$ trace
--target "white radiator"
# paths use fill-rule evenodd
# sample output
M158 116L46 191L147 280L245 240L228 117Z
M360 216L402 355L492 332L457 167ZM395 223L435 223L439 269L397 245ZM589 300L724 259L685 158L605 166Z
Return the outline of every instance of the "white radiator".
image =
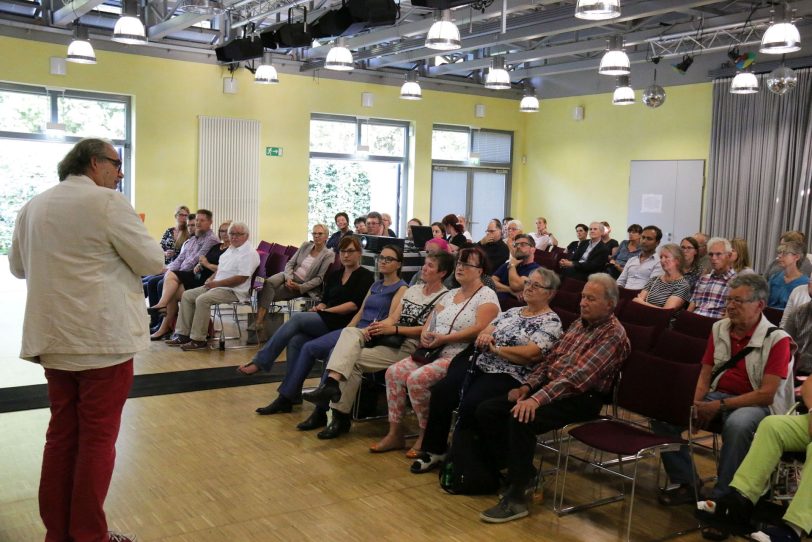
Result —
M217 232L217 226L227 219L244 222L249 226L251 233L250 244L256 246L260 240L258 232L259 192L260 121L250 120L199 116L199 153L198 206L212 211L214 215L213 231Z

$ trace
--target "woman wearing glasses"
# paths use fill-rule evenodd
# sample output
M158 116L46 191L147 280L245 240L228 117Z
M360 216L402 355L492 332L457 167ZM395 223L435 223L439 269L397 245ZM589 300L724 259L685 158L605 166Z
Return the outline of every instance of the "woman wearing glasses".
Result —
M408 285L399 277L402 264L402 254L397 246L387 245L381 252L378 258L378 270L382 278L372 284L366 296L350 321L341 327L314 337L304 333L291 334L286 331L282 337L278 337L293 318L279 329L248 366L243 367L241 372L248 374L255 371L255 367L269 370L272 363L281 352L287 346L287 359L286 374L279 388L279 396L265 407L258 408L256 412L262 415L291 412L293 404L299 402L303 385L317 359L326 359L336 344L344 327L366 328L375 321L389 317L390 309L398 305ZM338 434L349 431L349 416L345 418L333 418L337 426L330 429ZM300 429L313 429L315 420L309 420L300 425Z
M169 264L178 254L182 245L189 237L189 233L187 227L187 221L190 211L187 206L182 205L177 208L174 216L176 220L176 225L168 228L162 236L160 243L165 255L165 264Z
M699 242L693 237L685 237L680 243L680 247L684 260L684 264L682 270L684 278L688 281L692 291L695 285L702 273L699 263L700 259L698 255L699 251Z
M218 231L218 236L221 242L212 246L206 254L199 257L199 263L193 268L193 277L186 282L173 271L167 271L164 276L164 283L161 299L156 303L156 307L160 310L165 307L166 315L161 322L157 330L149 338L154 341L169 339L174 328L177 317L179 303L183 294L186 290L187 286L191 288L203 285L208 278L217 271L220 257L230 246L228 231L231 221L227 221L220 225Z
M548 306L560 285L560 278L553 272L543 267L531 272L525 280L523 296L528 306L512 308L502 313L476 337L475 346L482 353L477 357L474 367L470 367L469 360L457 358L449 367L448 374L432 388L428 421L422 446L422 454L411 466L412 473L426 472L438 466L445 456L453 411L459 406L457 430L473 427L475 409L482 401L508 392L523 383L536 364L547 355L563 332L560 317ZM464 386L462 402L459 393Z
M660 264L665 274L650 279L633 301L656 308L671 309L680 309L690 301L691 293L691 285L683 275L682 270L685 266L685 261L682 249L674 243L663 245L660 249Z
M314 296L318 291L318 287L322 285L326 274L335 259L335 253L326 246L329 235L327 227L322 224L315 224L311 233L313 240L304 242L287 263L283 272L277 273L266 279L260 293L256 321L256 328L261 328L268 310L275 301L289 300L306 295Z
M418 419L420 430L418 438L413 447L406 455L413 459L419 455L427 422L431 387L445 376L453 357L463 351L476 337L499 313L499 304L495 291L482 284L481 276L485 273L486 257L481 248L475 247L460 250L454 276L461 287L449 292L435 307L421 334L420 345L438 352L435 359L415 359L414 354L390 366L386 373L387 397L389 416L389 432L374 448L385 449L396 446L404 441L403 417L406 407L407 393Z

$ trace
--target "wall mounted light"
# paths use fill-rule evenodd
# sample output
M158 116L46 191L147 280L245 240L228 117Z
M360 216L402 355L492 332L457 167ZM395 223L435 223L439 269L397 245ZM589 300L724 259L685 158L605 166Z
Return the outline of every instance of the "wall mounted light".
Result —
M447 51L459 49L461 46L461 39L459 30L452 20L450 8L441 12L440 19L434 22L426 36L425 47L430 49Z
M771 25L763 35L760 50L761 53L772 54L784 54L797 51L801 49L801 41L799 31L792 21L787 4L783 2L776 7L773 21Z
M615 18L620 16L620 0L578 0L576 6L575 13L575 17L588 20L603 20Z
M97 64L95 52L89 40L88 29L80 25L78 20L74 21L73 38L68 47L66 61L83 64Z
M486 88L494 90L505 90L511 88L511 81L509 73L505 68L504 56L494 56L492 62L492 66L487 73L484 84Z
M599 68L599 74L613 76L626 75L630 74L630 61L628 56L623 49L623 37L618 35L610 37L608 48L601 60Z
M758 81L755 75L750 72L738 72L731 82L730 93L735 94L753 94L759 92Z
M613 99L612 101L613 105L629 105L634 104L636 100L634 91L630 84L630 79L628 75L624 75L617 78L617 86L613 94Z
M350 71L354 69L354 61L351 51L346 47L344 37L338 39L335 45L329 50L326 58L324 67L327 69L337 71Z
M422 90L418 82L418 73L415 71L410 71L406 73L405 80L400 90L400 98L407 100L422 100Z
M112 41L126 44L137 45L147 43L146 31L144 25L139 17L139 7L138 0L124 0L122 4L122 15L117 21L115 25L112 37Z
M254 82L260 84L278 84L279 82L277 70L272 64L272 53L266 51L263 54L262 60L259 66L258 66L254 75Z

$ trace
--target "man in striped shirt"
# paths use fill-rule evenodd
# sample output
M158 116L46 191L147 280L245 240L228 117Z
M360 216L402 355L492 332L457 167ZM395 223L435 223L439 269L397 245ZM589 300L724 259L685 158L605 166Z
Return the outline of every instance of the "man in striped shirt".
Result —
M595 418L600 412L605 394L611 390L620 368L630 351L630 344L623 327L613 314L618 298L618 290L614 279L604 272L590 275L581 295L581 318L574 323L556 345L551 355L541 361L522 386L513 390L505 397L495 398L482 403L476 413L478 431L499 467L507 462L509 487L498 504L480 514L482 520L491 523L500 523L528 516L526 493L532 486L536 473L533 463L536 445L536 435L576 422Z

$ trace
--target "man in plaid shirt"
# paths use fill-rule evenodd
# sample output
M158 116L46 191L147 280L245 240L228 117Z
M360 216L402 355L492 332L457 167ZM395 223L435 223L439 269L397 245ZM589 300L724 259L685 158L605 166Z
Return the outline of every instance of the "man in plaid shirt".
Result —
M581 318L572 324L548 358L541 361L522 386L511 391L508 395L483 402L476 412L477 430L499 465L507 463L509 487L498 504L480 514L482 520L492 523L500 523L527 516L526 492L534 484L535 470L533 466L537 435L575 422L593 419L599 414L605 396L611 389L623 362L630 352L630 344L623 327L613 314L618 298L618 291L615 281L607 273L591 274L581 296Z
M693 294L689 303L688 310L700 315L715 318L721 318L725 316L726 302L729 281L735 276L735 272L730 266L732 247L728 239L715 237L708 241L708 255L711 265L711 272L701 277L694 288Z

